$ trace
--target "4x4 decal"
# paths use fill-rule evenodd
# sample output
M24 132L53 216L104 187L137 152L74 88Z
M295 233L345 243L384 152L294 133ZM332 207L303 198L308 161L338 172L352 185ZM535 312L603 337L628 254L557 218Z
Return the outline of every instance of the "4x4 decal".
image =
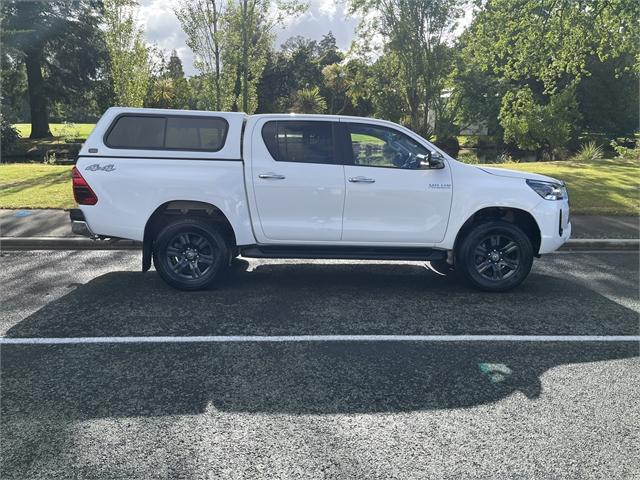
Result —
M93 164L86 167L85 170L92 171L96 171L101 170L106 172L110 172L116 169L114 164L108 164L102 167L98 164Z

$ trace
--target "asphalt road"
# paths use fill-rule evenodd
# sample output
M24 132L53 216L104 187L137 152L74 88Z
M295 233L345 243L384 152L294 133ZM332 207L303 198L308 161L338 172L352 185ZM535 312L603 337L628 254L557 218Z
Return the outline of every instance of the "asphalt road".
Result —
M0 350L1 450L0 478L385 478L640 478L640 348L635 342L569 343L293 342L121 345L3 345ZM634 253L562 253L538 260L530 277L518 290L505 294L482 294L430 271L421 263L238 261L226 285L206 292L178 292L164 285L154 272L140 274L137 252L9 252L0 257L0 334L6 338L120 336L362 334L639 335L638 255Z

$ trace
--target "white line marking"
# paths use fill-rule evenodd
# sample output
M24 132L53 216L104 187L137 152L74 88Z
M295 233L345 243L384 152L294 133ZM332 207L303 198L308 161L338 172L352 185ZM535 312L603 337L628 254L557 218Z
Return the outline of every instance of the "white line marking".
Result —
M35 345L80 344L110 344L133 343L201 343L266 342L276 343L285 342L492 342L496 341L501 342L640 342L640 336L556 335L304 335L282 336L232 336L135 336L113 337L81 337L59 338L12 338L0 337L0 345Z

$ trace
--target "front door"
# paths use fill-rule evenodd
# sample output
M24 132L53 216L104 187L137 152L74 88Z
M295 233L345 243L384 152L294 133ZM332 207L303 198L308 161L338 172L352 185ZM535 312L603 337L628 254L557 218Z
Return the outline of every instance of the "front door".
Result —
M342 214L345 193L344 168L335 158L334 133L338 124L334 122L317 120L283 120L279 119L257 124L252 143L252 168L251 173L257 213L261 232L256 232L259 241L268 243L340 241L342 227Z
M445 160L443 169L429 169L415 156L428 154L427 148L408 135L398 130L380 125L350 122L341 122L351 143L353 158L352 164L345 166L346 195L343 222L342 240L346 242L378 242L388 244L430 244L442 241L446 231L452 196L452 185L450 169Z

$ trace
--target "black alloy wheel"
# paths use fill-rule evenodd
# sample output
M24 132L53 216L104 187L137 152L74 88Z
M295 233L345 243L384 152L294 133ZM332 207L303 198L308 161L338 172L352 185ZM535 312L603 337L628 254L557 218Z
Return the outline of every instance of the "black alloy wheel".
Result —
M209 223L205 219L193 218L183 218L166 225L158 235L154 243L154 264L156 269L165 282L176 288L184 290L197 290L207 288L226 270L230 263L231 255L231 249L224 237L215 226Z
M209 240L204 236L196 232L177 233L169 242L165 252L169 266L177 276L187 279L197 279L203 277L213 267L217 253Z
M515 274L520 264L520 247L510 235L503 233L494 233L480 240L474 251L474 259L476 271L483 277L491 281L501 281L509 278Z
M457 270L475 287L485 291L504 291L512 289L521 283L528 275L532 266L534 253L532 243L527 234L517 225L501 220L488 220L474 226L461 241L456 251L456 260Z

